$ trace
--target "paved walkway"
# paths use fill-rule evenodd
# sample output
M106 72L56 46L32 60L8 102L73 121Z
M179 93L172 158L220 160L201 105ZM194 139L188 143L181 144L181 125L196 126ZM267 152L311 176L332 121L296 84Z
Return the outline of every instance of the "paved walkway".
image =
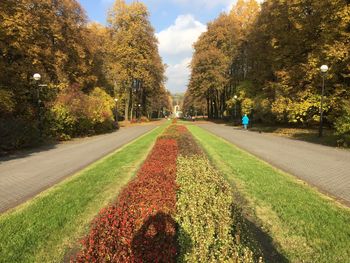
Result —
M109 134L92 137L55 145L51 147L41 148L31 152L24 152L19 156L0 159L0 213L21 203L85 167L97 160L110 153L156 127L156 125L147 125L145 126L138 126L123 128L116 132Z
M345 200L347 204L350 204L350 151L343 150L290 139L268 134L261 134L221 125L208 123L209 124L199 124L197 125L225 139L230 142L275 166L317 187L322 191L329 192L332 196Z

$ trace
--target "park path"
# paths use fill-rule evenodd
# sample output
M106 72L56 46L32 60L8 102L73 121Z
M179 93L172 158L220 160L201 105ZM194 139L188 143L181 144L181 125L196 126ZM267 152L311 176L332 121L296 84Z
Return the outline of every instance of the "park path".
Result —
M118 131L109 134L80 139L56 145L43 147L32 151L23 152L19 155L0 159L0 213L5 211L25 201L62 180L87 166L92 163L158 126L154 124L149 125L128 127L129 128L122 128Z
M326 192L338 199L345 201L346 204L350 205L350 151L339 149L281 137L275 135L253 132L218 124L210 123L197 125L247 151L269 163L281 169L316 187L323 192Z

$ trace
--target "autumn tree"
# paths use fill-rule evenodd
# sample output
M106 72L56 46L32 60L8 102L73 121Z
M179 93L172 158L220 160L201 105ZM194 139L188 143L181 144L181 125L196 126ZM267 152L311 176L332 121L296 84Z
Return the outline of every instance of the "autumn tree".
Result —
M192 63L192 74L188 90L192 99L206 96L209 85L220 87L220 83L213 78L210 84L205 82L209 73L213 71L210 66L221 72L214 63L201 69L199 61L205 61L206 56L212 52L213 45L226 55L225 48L220 47L220 43L228 43L231 48L230 59L229 93L231 97L226 103L228 108L232 107L235 103L239 103L240 109L254 115L255 119L272 122L295 123L302 125L314 125L319 123L320 119L319 115L321 96L322 76L319 69L322 64L326 64L331 68L326 76L325 105L325 117L329 126L337 129L338 133L350 133L346 123L349 118L350 81L349 55L350 51L349 12L350 8L348 0L327 0L323 1L309 0L305 1L299 0L286 1L274 0L265 0L260 7L254 0L239 0L228 15L232 21L230 27L232 31L229 36L220 33L217 26L214 31L209 27L205 35L224 36L222 41L212 38L202 53L196 48ZM209 95L208 104L209 112L214 97ZM211 25L216 25L224 17L220 15ZM199 39L195 46L201 45L202 39ZM235 94L238 98L234 99Z
M205 98L207 102L207 111L210 118L222 118L229 115L229 103L227 103L237 92L237 87L240 81L245 80L249 67L246 55L247 51L247 46L246 42L247 34L251 27L259 10L259 5L253 0L246 2L240 0L228 15L224 13L208 25L208 30L199 39L194 45L195 51L191 64L192 73L190 79L189 90L193 99L197 97L197 101L201 101Z
M84 93L90 93L97 84L108 91L108 86L102 73L99 69L101 64L99 59L101 51L99 47L93 45L98 45L98 39L91 37L97 30L87 27L87 18L84 11L76 0L63 0L59 1L47 0L15 0L13 1L1 1L0 8L0 131L0 137L5 139L9 145L4 148L15 148L37 141L39 137L38 129L40 122L46 121L38 118L41 113L43 119L50 110L51 104L55 99L63 86L68 87L72 86L81 88ZM42 77L41 84L47 85L39 88L32 78L34 73L40 73Z
M189 90L187 90L184 96L183 106L183 110L186 116L187 115L191 115L195 114L204 116L207 115L207 103L204 97L197 97L192 94Z
M342 102L348 99L349 73L348 63L349 45L349 34L348 30L349 20L349 5L344 1L277 1L272 0L264 2L261 13L249 37L249 43L250 47L248 57L253 61L250 73L250 78L254 83L256 90L255 96L260 96L269 102L272 115L280 121L296 122L306 124L318 123L319 119L320 95L322 79L319 68L323 64L328 64L331 68L327 78L326 103L326 114L329 124L333 123L342 110L340 105L346 105Z
M149 105L147 113L147 116L150 118L152 116L159 118L166 116L169 116L172 111L171 95L169 91L163 86L162 87L149 97Z
M111 75L115 84L115 89L117 93L122 95L125 107L125 120L132 118L134 106L140 104L144 115L147 111L147 103L151 102L148 98L161 89L164 81L164 67L158 51L158 44L153 27L150 24L148 11L145 5L139 2L133 2L129 5L123 0L117 0L114 5L109 14L108 21L111 32L113 61L111 61L110 68Z
M210 117L221 117L225 108L225 91L228 86L229 59L230 49L230 40L232 35L230 31L231 29L228 16L223 13L217 20L212 23L208 24L208 28L207 32L203 33L194 45L195 52L191 64L191 76L189 86L190 92L196 97L202 99L206 99L207 103L207 111Z
M85 36L86 40L86 44L90 55L90 72L89 83L85 86L85 90L89 90L94 87L99 87L103 88L106 92L112 96L115 96L114 91L114 86L113 81L110 75L109 68L111 61L114 61L113 55L111 51L111 45L110 32L107 27L95 22L88 24L86 30Z

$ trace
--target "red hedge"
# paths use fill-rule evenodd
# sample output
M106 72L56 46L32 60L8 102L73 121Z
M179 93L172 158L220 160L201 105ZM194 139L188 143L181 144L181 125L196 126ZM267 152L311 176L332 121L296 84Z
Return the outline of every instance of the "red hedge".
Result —
M175 211L176 197L176 160L178 152L177 143L175 139L169 139L170 135L168 138L162 138L158 139L151 153L139 171L136 178L123 190L117 200L116 204L101 211L92 224L92 228L89 235L83 240L83 250L71 261L78 262L176 262L177 249L176 230L176 224L172 217Z

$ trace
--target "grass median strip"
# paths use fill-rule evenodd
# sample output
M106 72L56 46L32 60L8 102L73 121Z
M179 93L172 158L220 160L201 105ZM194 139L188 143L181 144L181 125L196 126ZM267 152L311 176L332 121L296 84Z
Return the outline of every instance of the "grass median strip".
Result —
M189 126L190 130L203 147L214 164L224 174L226 178L248 201L248 206L255 212L254 216L279 246L282 254L291 262L349 262L350 254L349 240L350 234L350 210L319 193L315 190L292 177L276 169L218 137L196 126Z
M0 216L0 262L60 262L69 248L87 231L89 224L96 214L111 201L116 198L120 189L133 177L154 143L157 136L163 132L165 125L148 133L114 153L106 157L77 174L39 195L34 199L19 207Z

